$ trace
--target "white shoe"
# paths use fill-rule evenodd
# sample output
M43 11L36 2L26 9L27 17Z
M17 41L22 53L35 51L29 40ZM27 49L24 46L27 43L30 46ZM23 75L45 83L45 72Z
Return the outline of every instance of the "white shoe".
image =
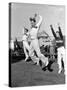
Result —
M42 64L42 68L48 65L48 60L47 60Z
M45 65L46 67L48 64L48 60Z
M36 65L39 65L39 63L38 61Z
M35 65L39 65L39 58L36 58L36 62L37 64Z
M26 56L25 61L27 61L28 57L27 58Z
M62 70L63 69L59 69L58 74L60 74Z
M46 62L45 66L49 65L48 64L48 58L46 58Z

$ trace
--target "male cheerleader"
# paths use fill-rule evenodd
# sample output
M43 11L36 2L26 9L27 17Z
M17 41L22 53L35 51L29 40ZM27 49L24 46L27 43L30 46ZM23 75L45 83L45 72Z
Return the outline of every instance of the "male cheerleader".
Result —
M28 57L29 57L29 55L27 51L28 50L29 52L29 46L27 38L28 39L29 32L28 34L28 29L24 27L23 30L23 35L22 39L23 43L23 47L26 59L25 57L25 61L27 61Z
M59 73L60 74L62 70L62 62L60 61L63 61L65 66L65 53L64 43L64 39L62 34L61 29L58 23L58 27L59 31L55 31L57 32L55 33L53 28L52 25L50 25L51 29L56 41L57 48L58 58L58 63L57 61L59 68L58 74Z
M30 50L30 46L28 42L28 40L29 32L27 28L24 28L23 31L24 32L22 40L23 42L23 47L25 55L26 56L25 61L27 61L29 57L31 58L34 63L35 64L39 65L40 64L36 61L39 60L35 55L34 52L32 53L33 57L32 58L29 54ZM27 53L27 51L28 51L28 52Z
M48 58L47 58L41 53L38 40L37 35L38 32L40 28L42 21L42 16L39 15L39 21L36 25L36 19L34 18L30 18L31 26L30 35L31 39L30 50L30 54L29 52L30 56L33 56L32 52L33 54L33 51L35 51L39 59L37 62L39 62L40 59L44 65L47 66L48 64ZM36 16L37 16L37 15L36 14Z

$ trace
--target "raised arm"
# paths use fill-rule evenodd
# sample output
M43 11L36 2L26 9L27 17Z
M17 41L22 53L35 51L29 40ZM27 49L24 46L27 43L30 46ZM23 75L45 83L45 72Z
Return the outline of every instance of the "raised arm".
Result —
M39 15L39 19L40 18L38 23L36 25L37 27L41 27L40 26L42 22L42 16Z
M53 34L53 35L55 38L56 40L56 35L52 26L51 24L50 26L51 30Z
M62 40L63 38L63 36L61 30L61 28L58 24L59 34L61 38Z

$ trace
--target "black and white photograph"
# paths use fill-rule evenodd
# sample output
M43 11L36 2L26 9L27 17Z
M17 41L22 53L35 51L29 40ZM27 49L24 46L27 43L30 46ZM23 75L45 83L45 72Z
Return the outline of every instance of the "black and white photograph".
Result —
M9 3L9 86L12 87L26 87L31 86L54 85L65 84L65 66L66 62L65 57L65 20L65 6L63 5L57 5L41 4L23 3Z

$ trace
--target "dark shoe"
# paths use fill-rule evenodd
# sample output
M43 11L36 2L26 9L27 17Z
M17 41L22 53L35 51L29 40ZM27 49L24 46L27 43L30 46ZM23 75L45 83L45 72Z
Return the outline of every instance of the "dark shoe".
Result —
M51 70L51 66L53 63L54 62L50 61L47 67L48 71L52 72L53 70L52 68Z
M43 61L39 60L39 64L42 68L42 62Z
M24 62L30 62L31 60L31 58L29 56L28 59Z
M47 66L46 66L41 69L44 71L48 70L47 69Z
M53 70L54 69L48 68L48 71L52 72Z
M36 63L33 63L33 65L37 65L37 61Z

